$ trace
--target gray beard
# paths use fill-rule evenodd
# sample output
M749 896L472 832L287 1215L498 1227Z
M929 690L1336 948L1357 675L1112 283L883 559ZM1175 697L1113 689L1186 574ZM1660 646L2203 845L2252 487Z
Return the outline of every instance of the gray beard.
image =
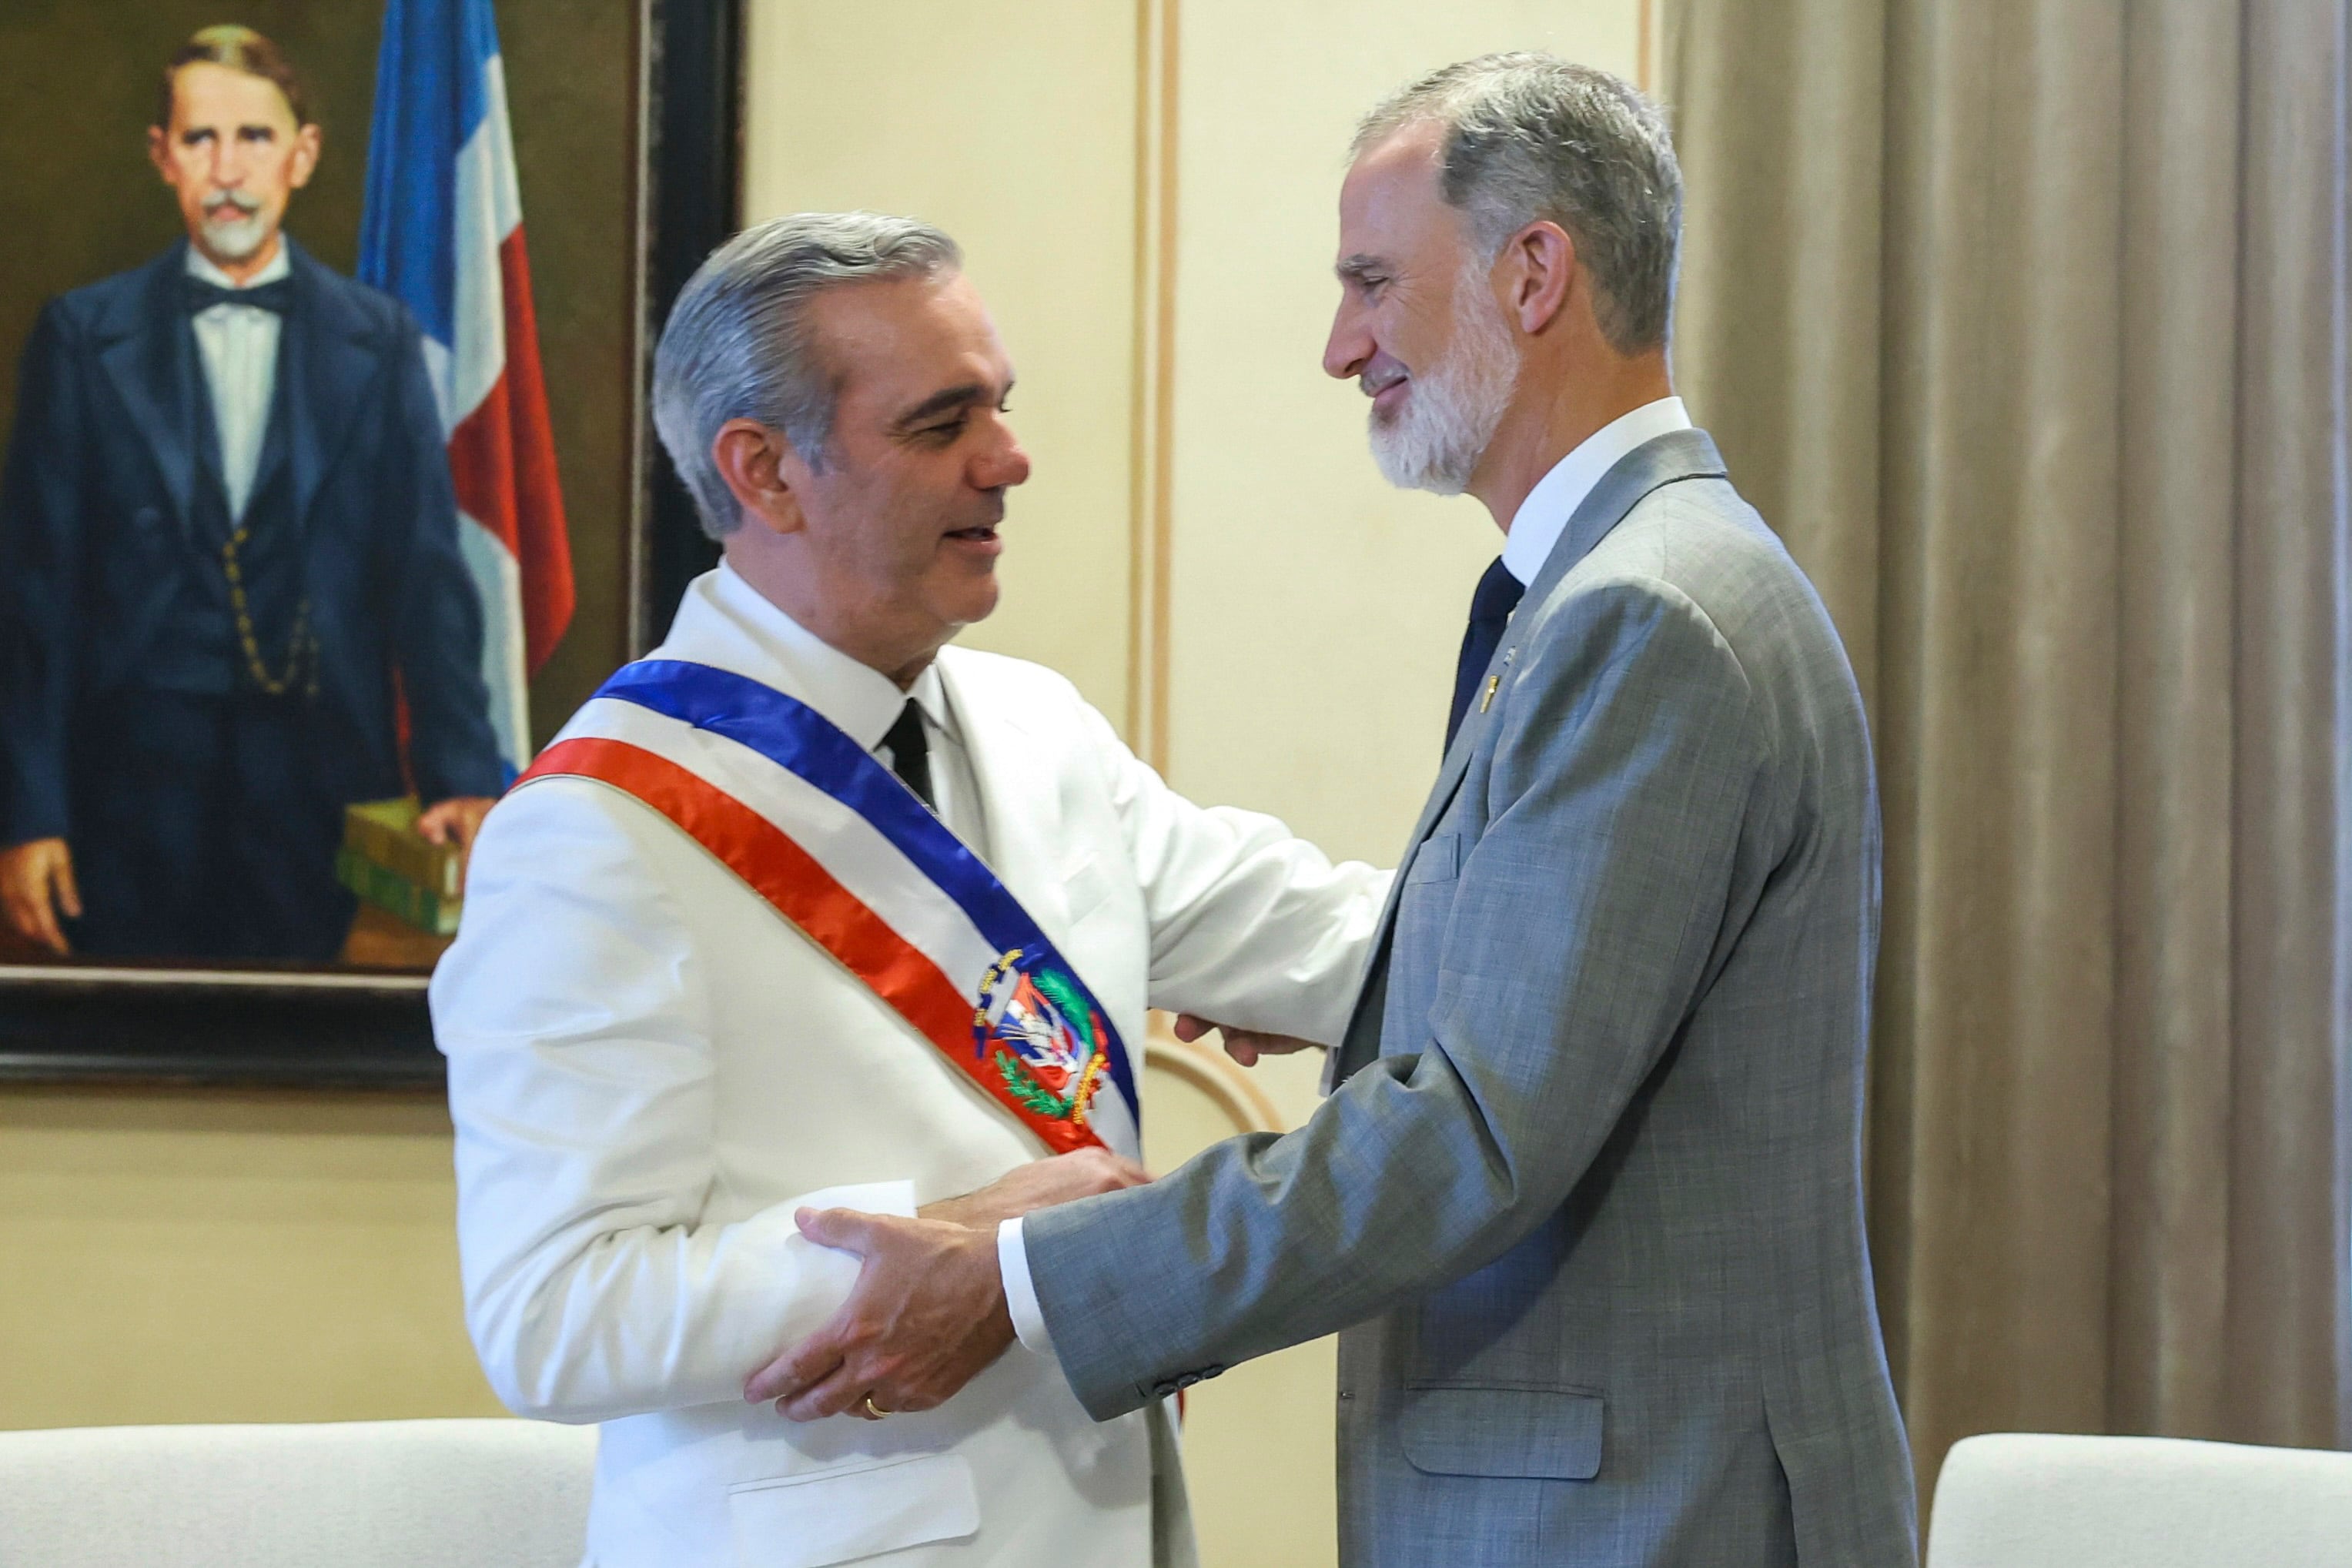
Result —
M267 219L257 212L232 220L204 220L199 227L205 250L214 256L231 262L244 262L260 251L270 238L270 227Z
M1385 425L1375 413L1369 431L1372 452L1381 474L1392 486L1445 496L1462 494L1498 428L1516 389L1519 356L1507 325L1487 292L1487 268L1471 261L1455 285L1453 340L1444 359L1424 374L1413 376L1403 412Z

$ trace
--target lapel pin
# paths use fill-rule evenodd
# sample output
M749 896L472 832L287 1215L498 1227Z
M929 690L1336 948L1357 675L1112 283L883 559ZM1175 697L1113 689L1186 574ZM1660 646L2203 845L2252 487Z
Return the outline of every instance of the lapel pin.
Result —
M1479 711L1482 715L1489 709L1499 687L1499 674L1489 675L1479 706Z

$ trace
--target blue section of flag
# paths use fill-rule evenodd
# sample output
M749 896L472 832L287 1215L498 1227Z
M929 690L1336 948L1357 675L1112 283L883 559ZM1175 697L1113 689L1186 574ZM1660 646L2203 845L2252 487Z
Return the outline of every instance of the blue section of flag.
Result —
M646 660L625 665L595 695L626 701L743 745L824 792L866 821L959 906L990 946L1001 954L1018 948L1040 956L1076 983L1108 1035L1107 1057L1111 1075L1131 1111L1140 1106L1129 1057L1108 1011L996 875L892 773L839 727L798 699L738 674L688 661Z
M370 141L358 270L362 280L397 297L415 313L426 335L449 347L455 336L457 161L459 152L486 118L488 103L487 70L499 51L491 0L389 0L384 16Z

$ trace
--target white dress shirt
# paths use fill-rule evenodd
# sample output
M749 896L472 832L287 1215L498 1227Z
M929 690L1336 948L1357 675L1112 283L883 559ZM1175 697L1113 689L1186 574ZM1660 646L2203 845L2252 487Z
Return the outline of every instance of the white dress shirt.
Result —
M267 433L283 322L279 313L263 308L223 302L195 314L192 320L215 416L222 471L232 521L241 519L250 497ZM186 253L187 275L228 289L256 287L289 276L289 250L281 238L276 256L256 275L240 286L192 246Z
M1524 587L1534 580L1565 529L1569 520L1611 468L1638 447L1661 435L1693 427L1681 398L1669 395L1626 413L1589 436L1555 465L1533 488L1514 515L1502 554L1503 565ZM1021 1344L1042 1356L1053 1357L1053 1346L1031 1275L1018 1217L1001 1222L998 1233L999 1264L1010 1314Z
M1513 516L1501 558L1506 568L1524 588L1537 578L1572 516L1612 467L1637 448L1660 435L1693 428L1681 398L1670 395L1628 412L1595 432L1559 460L1532 489Z
M959 718L935 664L927 666L909 689L903 692L889 677L838 650L806 630L722 562L710 589L723 608L778 661L805 681L814 706L884 765L896 768L884 738L910 698L917 703L924 724L936 815L985 862L992 857L982 800Z

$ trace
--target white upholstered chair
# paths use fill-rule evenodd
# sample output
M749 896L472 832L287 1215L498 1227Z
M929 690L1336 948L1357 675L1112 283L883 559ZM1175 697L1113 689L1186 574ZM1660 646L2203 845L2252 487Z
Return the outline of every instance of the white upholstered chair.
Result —
M1950 1449L1936 1486L1927 1568L2340 1568L2352 1563L2352 1454L2159 1438L2004 1434L1967 1438Z
M574 1568L582 1557L595 1431L503 1419L449 1419L313 1425L184 1426L0 1432L0 1568Z

